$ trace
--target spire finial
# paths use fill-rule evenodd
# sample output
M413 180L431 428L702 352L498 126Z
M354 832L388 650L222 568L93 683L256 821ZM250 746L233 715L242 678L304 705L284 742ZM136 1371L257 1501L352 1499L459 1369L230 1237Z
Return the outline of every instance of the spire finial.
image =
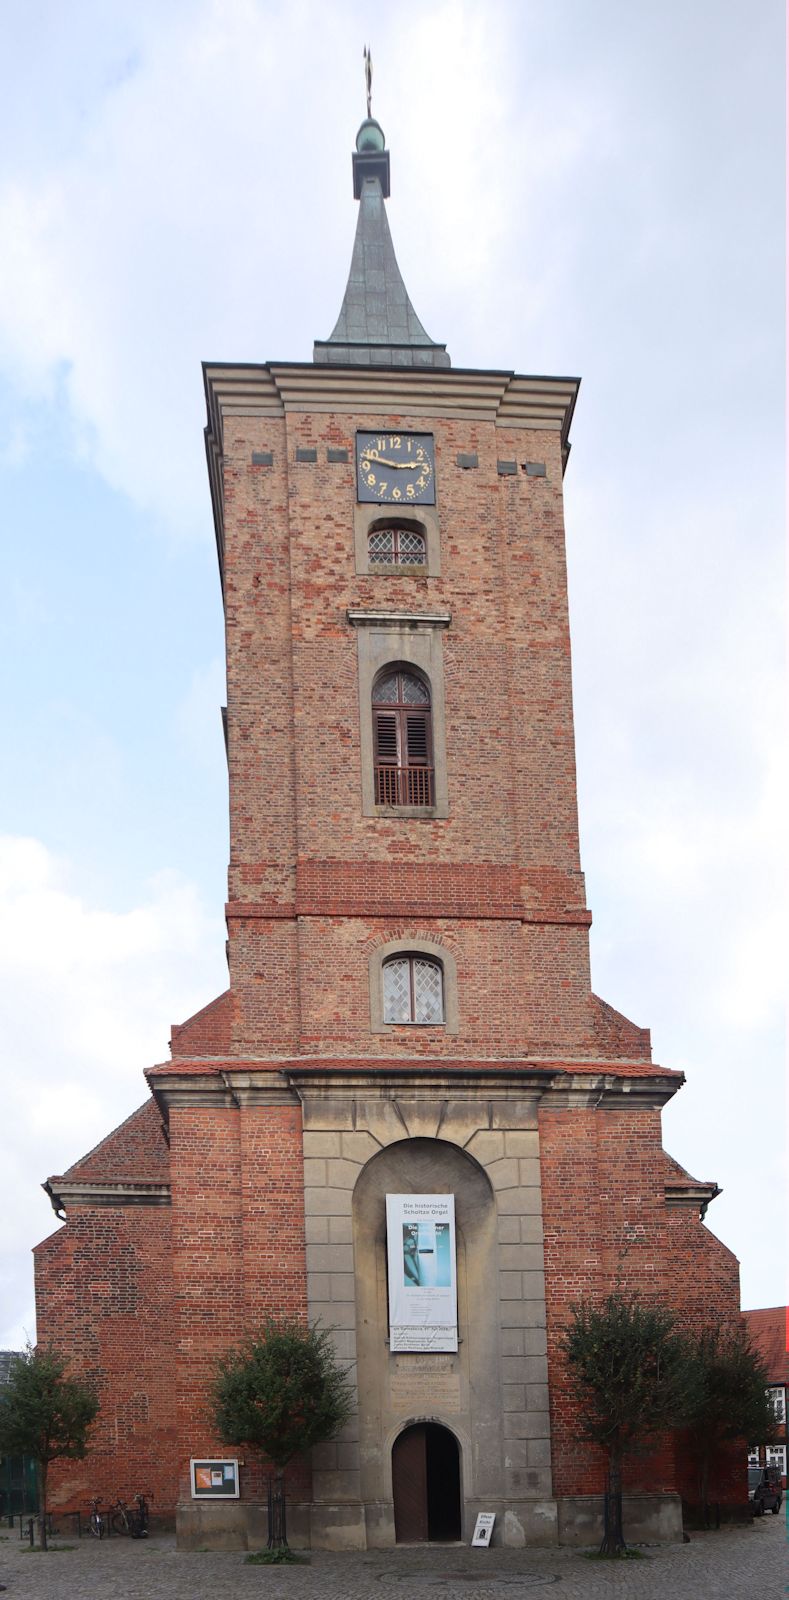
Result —
M367 118L371 119L372 68L372 59L369 45L365 45L363 55L365 71Z

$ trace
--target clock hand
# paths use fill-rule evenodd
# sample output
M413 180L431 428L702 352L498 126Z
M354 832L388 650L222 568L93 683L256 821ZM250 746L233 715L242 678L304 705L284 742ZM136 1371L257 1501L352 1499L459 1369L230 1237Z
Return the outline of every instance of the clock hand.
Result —
M374 461L380 465L385 465L390 468L412 470L416 469L427 464L414 461L397 461L386 458L371 452L366 452L367 459Z

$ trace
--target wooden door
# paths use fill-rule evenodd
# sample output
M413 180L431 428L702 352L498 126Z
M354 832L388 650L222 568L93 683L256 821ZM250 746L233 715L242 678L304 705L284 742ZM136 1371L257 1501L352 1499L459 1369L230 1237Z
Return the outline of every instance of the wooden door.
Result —
M395 1441L392 1452L392 1466L395 1533L397 1542L427 1541L428 1535L426 1429L421 1423L404 1430Z

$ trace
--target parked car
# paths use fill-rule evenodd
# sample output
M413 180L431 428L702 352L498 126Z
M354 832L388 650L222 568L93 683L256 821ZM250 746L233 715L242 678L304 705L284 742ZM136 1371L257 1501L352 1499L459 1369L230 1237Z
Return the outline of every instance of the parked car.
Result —
M780 1472L776 1466L757 1467L753 1466L748 1468L749 1499L753 1515L761 1517L767 1509L777 1515L781 1507L783 1495Z

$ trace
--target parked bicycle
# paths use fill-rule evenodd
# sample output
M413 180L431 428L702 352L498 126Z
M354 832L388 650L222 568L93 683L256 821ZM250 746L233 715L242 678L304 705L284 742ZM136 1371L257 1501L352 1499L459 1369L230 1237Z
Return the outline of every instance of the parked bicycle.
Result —
M131 1534L134 1511L129 1509L128 1504L119 1495L109 1510L110 1527L113 1534L126 1536Z
M88 1522L88 1530L91 1536L99 1539L103 1539L106 1528L105 1518L100 1509L103 1497L97 1496L90 1499L91 1510Z
M148 1537L149 1519L148 1499L154 1496L149 1491L147 1495L143 1493L135 1494L136 1510L130 1515L130 1529L131 1537L138 1539Z

